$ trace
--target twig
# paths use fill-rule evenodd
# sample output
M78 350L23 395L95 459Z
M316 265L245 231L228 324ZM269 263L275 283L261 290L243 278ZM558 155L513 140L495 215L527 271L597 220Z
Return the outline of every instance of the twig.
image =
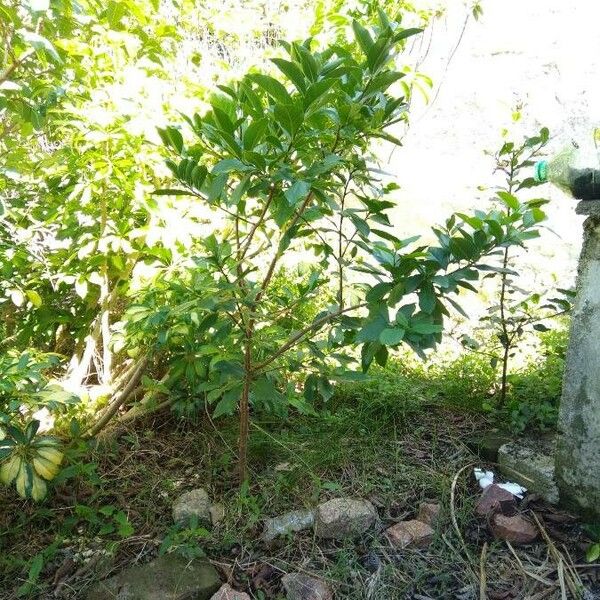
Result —
M543 538L546 543L553 558L558 568L559 581L561 581L561 590L563 583L560 577L564 578L564 580L574 598L579 598L578 588L580 581L578 575L573 576L571 569L567 564L565 570L565 564L562 553L557 548L549 536L546 530L534 512L532 512L533 517ZM565 594L563 597L568 598Z
M455 475L451 484L450 501L450 508L452 524L456 532L462 547L471 564L474 564L474 560L465 542L459 527L458 522L456 517L455 504L456 486L459 478L462 472L471 467L475 463L469 463L461 468Z
M487 580L485 566L487 555L488 545L487 540L483 545L480 557L480 578L480 600L486 600L487 596L486 594Z
M549 586L554 586L555 582L551 581L540 576L525 569L525 568L520 558L509 541L506 541L507 546L515 558L520 568L524 574L539 582Z

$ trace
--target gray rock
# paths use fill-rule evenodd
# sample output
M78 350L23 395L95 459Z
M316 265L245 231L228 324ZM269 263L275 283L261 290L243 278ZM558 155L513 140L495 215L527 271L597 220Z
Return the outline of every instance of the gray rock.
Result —
M558 422L559 434L556 461L556 477L562 501L596 519L600 516L600 419L600 320L600 201L594 200L579 204L579 209L591 215L585 222L583 247L580 258L575 301L572 312L569 344L566 360Z
M210 600L251 600L249 595L244 592L240 592L235 590L228 584L224 584Z
M470 450L478 455L487 462L497 462L499 448L503 445L510 442L513 438L501 433L495 432L487 432L483 434L479 434L467 439L466 443Z
M215 569L209 562L203 559L188 560L175 554L171 554L162 556L151 562L144 565L136 565L125 570L113 577L95 584L87 596L87 600L208 600L219 588L221 584L220 578Z
M377 522L377 512L371 503L367 500L347 498L338 498L326 502L319 505L316 510L314 528L315 533L319 538L342 539L359 535L371 528Z
M225 506L219 502L215 504L211 505L209 510L212 524L214 526L218 525L225 517Z
M265 520L265 530L262 536L263 541L272 541L275 537L288 534L310 528L314 525L315 514L313 510L299 510L289 512L273 518L269 518Z
M559 493L555 478L554 452L555 446L553 440L538 440L524 445L524 442L515 442L503 445L499 450L498 459L500 470L506 477L523 485L528 491L537 493L549 503L556 504L559 500Z
M210 525L212 521L211 516L211 503L207 492L202 488L197 488L181 495L175 502L172 509L173 519L176 523L185 524L189 522L193 517L197 518L199 523L206 525Z
M300 573L293 573L285 575L282 579L282 583L285 590L287 600L333 600L333 594L325 582L319 579Z

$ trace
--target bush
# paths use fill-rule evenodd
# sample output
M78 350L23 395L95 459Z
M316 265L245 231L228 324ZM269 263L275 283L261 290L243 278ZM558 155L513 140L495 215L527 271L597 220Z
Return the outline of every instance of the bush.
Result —
M539 357L535 360L524 370L511 376L510 381L511 385L506 409L511 429L518 432L530 429L545 431L556 428L558 412L562 389L562 382L568 338L568 329L565 322L560 328L540 334L541 350Z

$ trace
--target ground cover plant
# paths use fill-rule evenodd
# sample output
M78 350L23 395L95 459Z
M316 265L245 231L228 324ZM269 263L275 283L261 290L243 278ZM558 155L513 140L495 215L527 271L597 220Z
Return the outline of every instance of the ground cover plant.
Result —
M596 556L597 532L532 497L521 508L535 511L553 541L516 550L497 541L473 511L479 493L469 468L480 462L470 438L486 430L508 434L554 430L564 364L571 293L526 290L520 256L542 232L546 216L529 169L550 140L547 128L521 140L504 137L493 161L501 184L486 198L465 198L465 210L440 218L408 239L397 234L397 181L379 158L403 141L415 88L425 92L429 79L413 69L406 52L436 14L402 2L324 0L319 2L176 3L134 0L102 4L64 0L0 1L0 584L0 598L82 598L101 579L164 555L209 559L223 581L260 599L285 597L282 575L298 568L325 579L339 598L472 598L483 589L492 598L550 597L568 585L594 590L594 571L571 571L573 562ZM377 511L378 527L357 539L322 541L306 531L267 543L261 536L265 518L344 496L368 499ZM392 549L380 532L413 516L424 499L441 503L442 521L428 549ZM182 492L201 486L225 509L220 523L173 523L172 506ZM471 323L463 301L488 286L497 298L480 324ZM469 326L461 357L445 355L444 333ZM525 333L537 342L539 351L525 365L515 366ZM286 24L311 14L299 42L287 36ZM255 19L250 36L230 23ZM466 6L468 19L481 15L481 5Z

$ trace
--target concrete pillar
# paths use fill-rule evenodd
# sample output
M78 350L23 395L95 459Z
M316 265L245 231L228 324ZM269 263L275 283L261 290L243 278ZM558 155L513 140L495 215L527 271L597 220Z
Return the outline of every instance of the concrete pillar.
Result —
M562 502L592 516L600 517L600 200L579 202L576 213L588 216L584 224L584 237L577 278L577 295L574 303L570 336L559 416L558 427L559 431L556 460L556 476Z

